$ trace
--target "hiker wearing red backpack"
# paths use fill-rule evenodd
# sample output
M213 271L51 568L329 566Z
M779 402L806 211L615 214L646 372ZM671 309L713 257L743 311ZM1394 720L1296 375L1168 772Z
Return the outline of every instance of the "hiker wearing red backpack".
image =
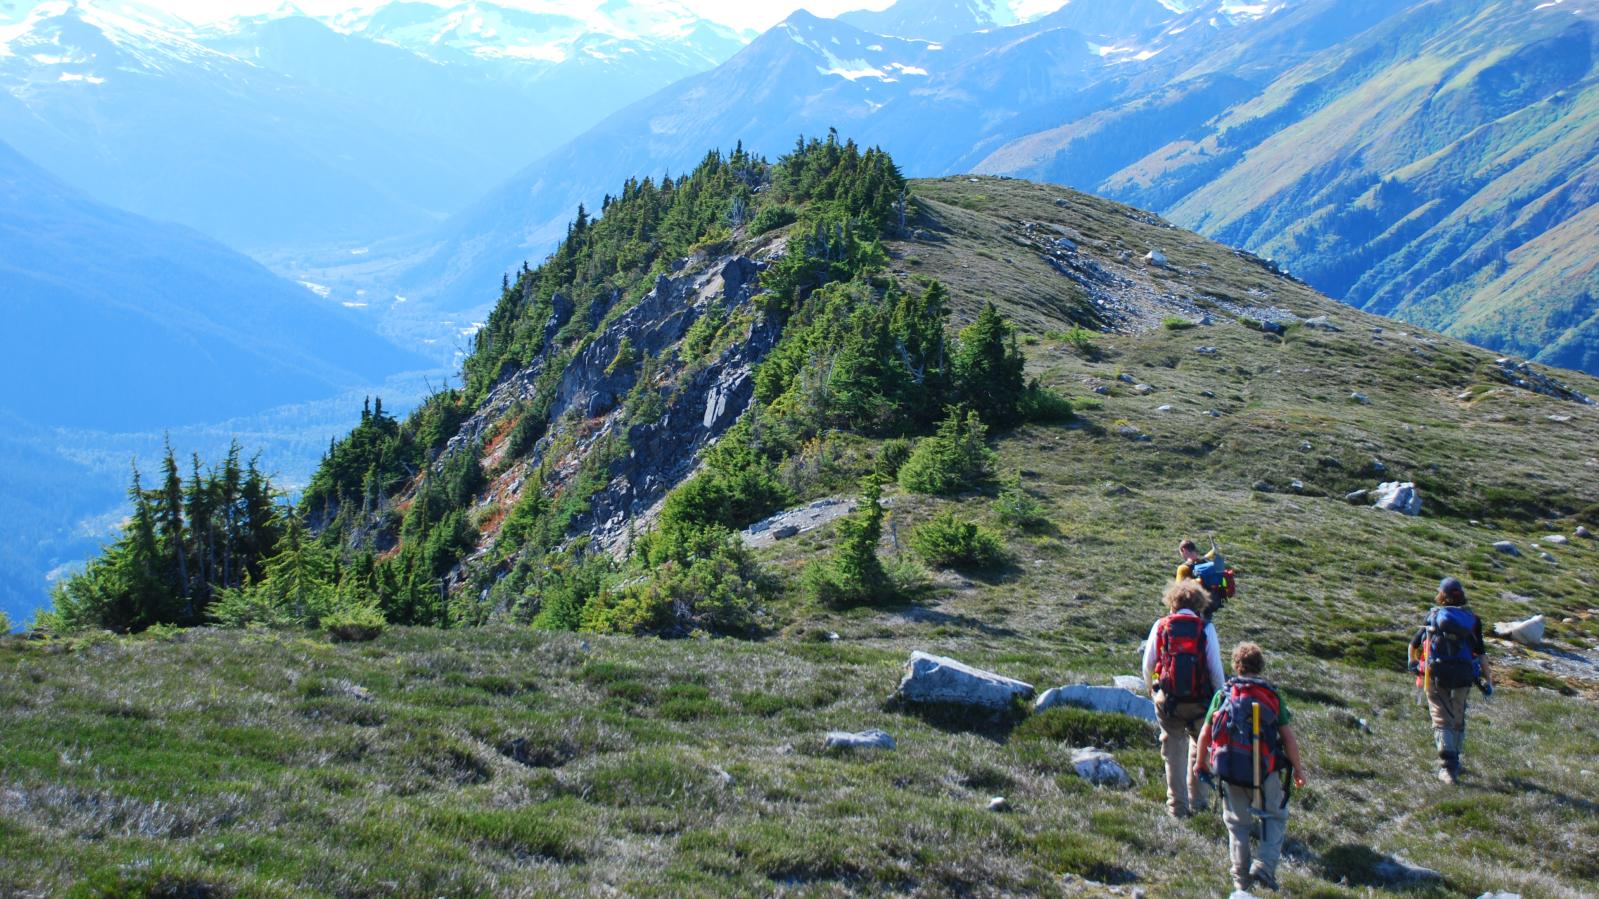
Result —
M1481 621L1466 605L1466 596L1461 582L1452 576L1441 580L1435 603L1424 624L1411 641L1409 669L1414 674L1429 706L1438 756L1438 778L1447 784L1458 784L1466 720L1467 700L1474 683L1487 698L1494 689L1489 679Z
M1207 595L1207 601L1199 610L1205 621L1209 622L1235 592L1236 585L1234 572L1221 557L1213 539L1211 550L1201 557L1197 545L1192 539L1185 539L1180 542L1178 549L1181 560L1176 572L1175 582L1179 583L1191 579L1199 581Z
M1276 690L1260 676L1265 665L1262 651L1255 643L1238 643L1232 654L1233 677L1213 699L1206 724L1199 735L1195 766L1207 779L1212 771L1223 783L1224 819L1229 835L1231 869L1236 889L1246 892L1256 885L1277 890L1276 871L1284 841L1289 791L1285 780L1291 776L1294 786L1302 788L1307 784L1297 740L1290 724L1291 716ZM1250 842L1252 820L1262 821L1259 850L1252 853Z
M1218 641L1214 627L1199 615L1209 596L1197 580L1186 579L1170 585L1162 598L1170 613L1154 623L1144 646L1141 671L1155 701L1166 774L1168 812L1177 819L1206 807L1206 795L1190 762L1191 750L1215 690L1224 680Z

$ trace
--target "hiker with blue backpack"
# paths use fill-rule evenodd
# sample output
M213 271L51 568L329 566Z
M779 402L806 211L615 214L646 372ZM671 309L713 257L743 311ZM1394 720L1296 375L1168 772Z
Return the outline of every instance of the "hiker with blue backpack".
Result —
M1166 779L1168 812L1173 818L1182 818L1207 806L1207 795L1190 760L1200 727L1217 687L1225 680L1215 627L1199 615L1209 597L1198 580L1184 579L1169 586L1162 599L1170 613L1155 622L1144 645L1141 673L1155 703Z
M1452 576L1441 580L1435 602L1422 627L1411 640L1409 670L1414 674L1429 707L1438 755L1438 778L1449 785L1458 784L1470 689L1475 684L1486 698L1492 695L1493 687L1489 679L1481 621L1466 605L1466 595L1462 583Z
M1179 583L1191 579L1199 581L1206 591L1208 601L1200 611L1204 620L1209 622L1235 592L1236 586L1234 571L1227 567L1213 539L1210 551L1201 557L1196 543L1191 539L1185 539L1180 542L1178 549L1181 560L1176 572L1175 582Z
M1298 789L1305 786L1306 778L1289 710L1273 686L1261 677L1265 659L1259 645L1247 642L1238 644L1231 655L1234 675L1213 698L1206 722L1199 735L1195 764L1199 777L1208 780L1212 772L1222 783L1225 824L1229 834L1231 870L1236 889L1246 892L1256 885L1277 890L1276 871L1282 850L1288 814L1289 778ZM1262 827L1258 851L1251 851L1252 822L1258 818Z

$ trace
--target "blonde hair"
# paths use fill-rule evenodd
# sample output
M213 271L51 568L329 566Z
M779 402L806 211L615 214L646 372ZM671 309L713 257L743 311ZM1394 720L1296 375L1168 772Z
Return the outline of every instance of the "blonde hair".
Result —
M1264 669L1264 657L1262 649L1256 644L1252 642L1240 642L1234 649L1232 655L1232 666L1235 674L1244 675L1259 675Z
M1169 610L1174 613L1180 609L1186 609L1197 612L1201 610L1209 598L1205 590L1199 581L1194 579L1185 579L1172 583L1166 590L1162 599Z

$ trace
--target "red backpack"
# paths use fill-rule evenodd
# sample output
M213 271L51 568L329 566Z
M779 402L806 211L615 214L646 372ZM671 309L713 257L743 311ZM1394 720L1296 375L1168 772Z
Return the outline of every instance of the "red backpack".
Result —
M1287 761L1282 749L1278 717L1281 709L1279 696L1269 683L1259 678L1235 677L1226 683L1227 696L1211 721L1211 765L1217 776L1226 782L1243 786L1255 785L1253 745L1255 708L1259 709L1260 774L1263 783L1266 776L1287 767Z
M1202 709L1208 704L1215 689L1211 681L1207 660L1206 622L1197 615L1173 614L1161 619L1156 630L1156 654L1154 667L1158 688L1162 694L1162 713L1170 715L1178 704L1196 704Z

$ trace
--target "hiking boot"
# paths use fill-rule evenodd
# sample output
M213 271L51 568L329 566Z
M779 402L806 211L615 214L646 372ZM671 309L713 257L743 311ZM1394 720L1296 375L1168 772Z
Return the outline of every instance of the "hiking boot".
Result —
M1457 772L1451 769L1446 767L1438 769L1437 776L1439 780L1445 784L1453 786L1459 783Z
M1247 877L1242 877L1234 876L1233 881L1235 892L1249 893L1253 885L1251 878Z
M1182 820L1188 818L1191 814L1189 810L1180 808L1173 806L1168 806L1167 813L1170 817L1176 820Z
M1274 876L1275 875L1263 868L1256 868L1251 873L1251 878L1254 884L1275 892L1279 890L1279 886Z

